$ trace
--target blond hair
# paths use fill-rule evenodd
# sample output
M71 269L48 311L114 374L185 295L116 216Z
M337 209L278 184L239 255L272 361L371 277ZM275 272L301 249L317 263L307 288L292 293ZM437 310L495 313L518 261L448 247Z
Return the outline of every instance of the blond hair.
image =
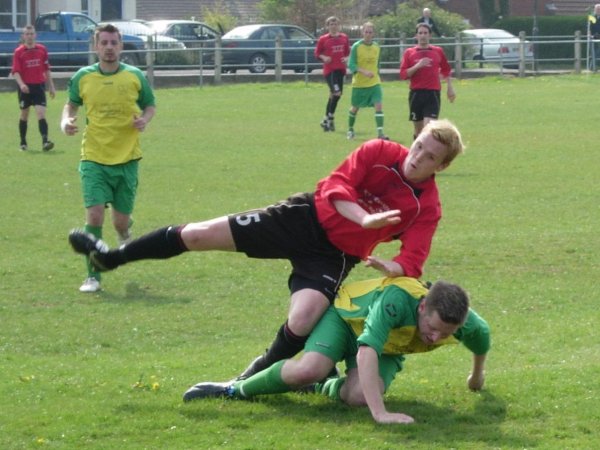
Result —
M422 131L422 134L428 132L439 142L445 145L448 150L443 162L445 164L450 164L459 154L463 153L466 147L463 143L461 135L459 131L453 123L446 119L441 119L439 120L434 120L427 123Z

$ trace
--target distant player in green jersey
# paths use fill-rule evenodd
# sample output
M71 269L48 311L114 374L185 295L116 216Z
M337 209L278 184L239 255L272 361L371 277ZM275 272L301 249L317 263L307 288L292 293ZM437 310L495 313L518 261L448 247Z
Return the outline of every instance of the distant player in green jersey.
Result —
M84 105L86 110L86 124L81 147L81 160L79 169L86 212L85 230L101 239L104 219L105 205L112 204L112 221L120 242L126 242L130 236L129 228L138 184L138 163L142 156L139 141L139 133L144 130L155 114L155 98L147 80L138 68L119 62L120 53L123 49L122 36L114 25L109 24L96 29L94 40L99 62L81 69L69 80L68 100L63 110L60 129L70 137L78 132L76 121L79 107ZM100 290L100 273L94 269L87 258L88 276L80 288L80 292L95 292Z
M379 73L380 55L380 48L378 44L373 41L374 35L374 25L370 22L366 22L362 27L362 39L352 45L348 66L353 75L352 84L351 106L349 113L347 138L352 139L355 137L354 126L357 114L360 108L369 107L375 107L375 119L377 131L377 137L383 139L387 139L383 130L384 120L384 116L382 108L382 97L383 97Z
M339 290L334 305L330 307L314 329L305 346L303 356L298 360L282 360L245 380L222 383L199 383L184 393L184 401L211 397L248 398L258 395L288 392L313 383L315 391L354 406L368 406L375 421L379 423L411 423L415 420L409 415L387 411L382 397L398 372L402 370L406 354L432 351L444 345L462 343L473 353L473 367L466 381L470 390L481 390L484 384L484 365L490 346L489 324L470 308L468 294L457 285L440 280L429 288L414 278L400 277L395 278L382 278L346 284ZM317 383L328 375L338 360L346 363L346 377L328 378L325 382Z

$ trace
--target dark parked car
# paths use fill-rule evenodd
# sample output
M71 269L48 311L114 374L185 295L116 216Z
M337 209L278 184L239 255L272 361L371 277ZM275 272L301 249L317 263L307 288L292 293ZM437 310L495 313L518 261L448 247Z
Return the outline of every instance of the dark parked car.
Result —
M237 27L225 34L222 38L222 62L224 71L234 72L238 69L247 69L254 73L263 73L269 68L273 68L275 64L275 41L278 36L282 38L282 63L284 69L292 69L298 72L310 71L314 69L318 62L314 57L315 37L307 31L297 26L277 24L260 24L258 25L249 25Z

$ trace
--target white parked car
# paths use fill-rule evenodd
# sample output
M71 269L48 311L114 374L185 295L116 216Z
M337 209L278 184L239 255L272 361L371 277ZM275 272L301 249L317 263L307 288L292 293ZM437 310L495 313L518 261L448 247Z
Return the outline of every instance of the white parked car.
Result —
M519 64L520 58L520 38L504 30L498 29L470 29L461 32L461 40L464 44L463 49L464 49L463 60L487 61L501 64L504 66L514 66ZM531 63L534 57L532 44L525 40L524 43L524 57L526 62Z

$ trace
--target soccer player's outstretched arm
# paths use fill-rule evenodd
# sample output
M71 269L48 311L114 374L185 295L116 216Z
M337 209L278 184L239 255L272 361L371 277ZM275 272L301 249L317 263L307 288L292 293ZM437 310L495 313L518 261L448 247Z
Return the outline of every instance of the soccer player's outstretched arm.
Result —
M379 358L377 353L373 348L363 345L359 347L357 358L358 371L360 384L365 400L374 420L378 423L400 423L404 424L413 423L414 419L407 415L400 413L392 413L387 411L383 399L383 387L379 375Z

